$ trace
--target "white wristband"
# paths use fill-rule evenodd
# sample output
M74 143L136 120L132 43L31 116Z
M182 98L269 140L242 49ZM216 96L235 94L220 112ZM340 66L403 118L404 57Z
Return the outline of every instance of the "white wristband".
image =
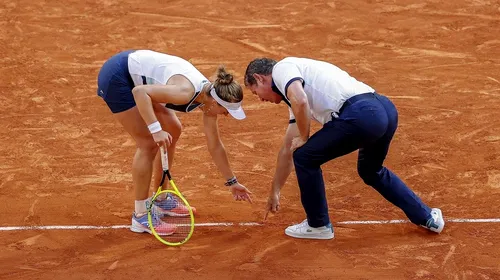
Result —
M151 134L157 133L158 132L162 130L162 128L159 122L160 121L157 121L153 123L149 125L148 124L148 128Z

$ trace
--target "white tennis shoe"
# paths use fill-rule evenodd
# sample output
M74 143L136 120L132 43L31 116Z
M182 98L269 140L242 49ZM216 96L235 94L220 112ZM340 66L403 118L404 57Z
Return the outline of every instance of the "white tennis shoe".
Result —
M445 223L442 213L442 211L438 208L432 208L430 214L431 214L431 218L426 222L426 225L422 225L423 227L428 229L429 230L440 234L444 227Z
M307 219L306 218L303 222L290 226L285 229L285 234L292 237L296 238L311 239L334 239L334 234L333 227L331 223L326 226L316 228L309 226Z

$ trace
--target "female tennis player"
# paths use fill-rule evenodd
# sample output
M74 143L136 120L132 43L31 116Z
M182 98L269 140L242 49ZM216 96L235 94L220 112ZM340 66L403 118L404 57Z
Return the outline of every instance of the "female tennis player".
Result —
M190 63L182 58L149 50L133 50L118 53L105 62L99 73L97 94L102 97L117 120L132 137L135 141L137 149L132 164L132 176L135 189L135 210L132 216L131 231L152 233L148 226L147 211L148 201L150 201L149 190L154 169L155 186L159 186L162 170L158 147L164 147L168 152L168 159L171 166L177 141L181 133L181 124L174 111L190 112L197 108L203 110L203 125L209 151L216 165L226 180L225 185L229 187L235 200L252 202L249 189L239 183L231 169L225 149L219 137L217 115L230 115L239 120L244 119L246 115L241 107L243 96L242 88L221 65L217 70L217 78L212 83ZM188 214L188 210L171 204L159 203L154 209L162 214L174 212L178 215ZM175 231L174 227L159 220L154 229L161 234L171 234ZM161 205L170 205L169 209L163 209Z

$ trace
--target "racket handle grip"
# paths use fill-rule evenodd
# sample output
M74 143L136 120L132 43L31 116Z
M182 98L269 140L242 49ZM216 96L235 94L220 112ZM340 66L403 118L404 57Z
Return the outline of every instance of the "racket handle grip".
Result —
M168 155L166 150L162 147L160 147L160 154L162 166L163 170L165 171L169 169L168 162Z

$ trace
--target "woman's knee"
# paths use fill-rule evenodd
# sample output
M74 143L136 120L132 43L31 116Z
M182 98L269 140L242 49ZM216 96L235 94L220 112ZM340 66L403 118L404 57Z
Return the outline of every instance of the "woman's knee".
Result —
M169 132L173 139L174 144L180 137L182 132L182 125L178 119L176 119L176 120L169 123L167 128Z
M158 145L154 142L153 138L151 136L151 139L141 139L137 141L136 142L136 146L139 151L145 154L154 159L159 149Z
M172 137L173 143L174 143L179 139L182 132L182 126L180 121L174 112L160 105L158 105L154 107L156 113L158 113L159 119L162 126L163 130L167 131Z

